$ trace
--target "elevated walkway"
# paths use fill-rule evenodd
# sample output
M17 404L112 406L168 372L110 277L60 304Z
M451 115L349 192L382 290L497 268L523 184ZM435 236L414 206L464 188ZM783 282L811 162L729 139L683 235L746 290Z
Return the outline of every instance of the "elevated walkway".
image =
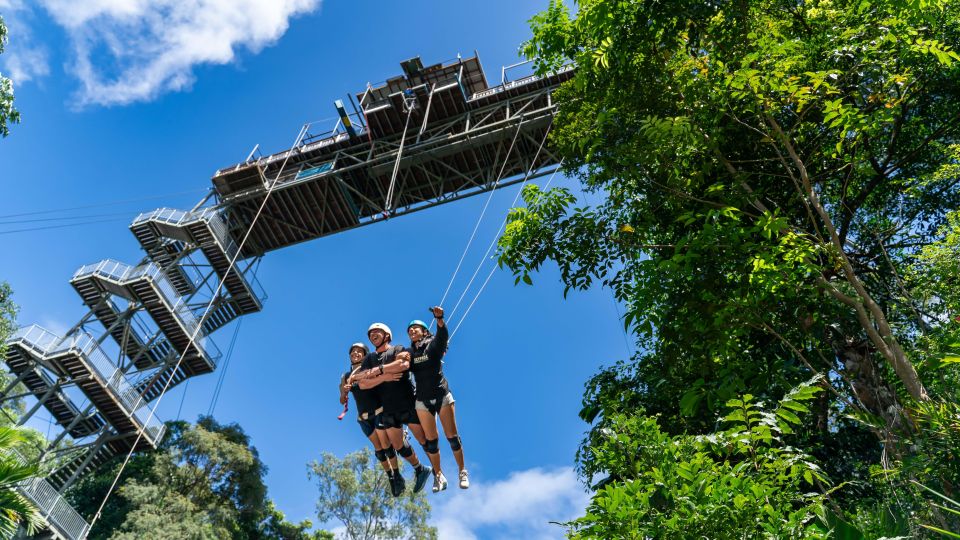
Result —
M215 207L209 207L193 212L163 208L147 213L140 214L129 227L148 253L153 254L166 238L191 244L199 248L219 278L223 281L225 290L239 315L261 311L265 295L256 278L249 279L237 270L237 265L230 269L230 262L238 253L237 243L231 238L220 213Z
M186 373L191 376L209 373L215 369L220 353L213 341L197 330L200 323L198 318L190 309L182 297L178 296L172 284L159 267L152 263L143 264L136 267L108 259L96 264L83 266L73 276L71 283L89 307L93 307L106 292L142 304L163 334L179 355L185 355L181 365ZM196 334L196 339L191 342L190 337Z
M6 342L7 348L5 360L11 372L20 378L25 387L42 403L59 425L65 428L72 437L81 438L89 436L99 431L105 422L95 413L81 418L81 411L63 391L55 388L56 382L47 372L37 357L42 358L45 350L52 346L54 340L60 339L49 333L42 335L35 332L29 336L31 327L25 327L14 333ZM49 339L50 343L45 343L42 339Z
M126 379L124 375L105 355L94 338L85 332L78 331L62 339L35 324L22 329L15 334L18 348L23 351L29 351L34 358L56 366L58 370L69 376L99 412L100 416L121 434L143 432L142 439L154 448L158 445L165 431L165 426L155 415L151 418L147 402Z
M366 127L349 134L337 128L322 137L308 137L296 148L218 170L211 180L234 231L249 230L271 184L276 186L253 227L242 256L256 256L276 249L494 189L497 175L504 171L498 188L519 182L528 170L533 178L553 172L559 161L547 145L537 154L556 110L551 92L574 75L572 66L541 76L533 75L489 88L477 57L424 67L413 61L404 62L404 74L357 95ZM386 201L396 163L397 167L394 201ZM407 114L406 102L414 103L407 132L403 135ZM400 155L401 138L406 143Z

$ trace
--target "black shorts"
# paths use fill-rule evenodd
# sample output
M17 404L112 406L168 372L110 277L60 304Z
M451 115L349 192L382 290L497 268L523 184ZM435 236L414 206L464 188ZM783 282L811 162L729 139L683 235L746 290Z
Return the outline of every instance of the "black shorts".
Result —
M381 415L377 414L373 415L369 414L364 414L357 420L365 437L369 437L374 433L375 429L383 429L380 425L381 421Z
M409 410L401 412L385 412L380 415L381 425L385 428L400 428L404 425L414 424L419 425L420 423L416 412L413 408Z

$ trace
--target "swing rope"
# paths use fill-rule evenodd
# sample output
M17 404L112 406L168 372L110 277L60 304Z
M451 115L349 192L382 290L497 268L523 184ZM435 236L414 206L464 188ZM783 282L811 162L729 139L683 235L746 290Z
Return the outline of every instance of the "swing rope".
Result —
M301 129L290 150L281 165L273 181L269 184L263 200L241 241L236 252L230 261L227 270L219 280L218 285L199 320L184 350L173 369L174 373L179 368L203 327L203 324L210 315L214 302L223 288L226 276L230 275L249 237L272 194L293 152L301 143L310 125L306 123ZM132 455L143 436L144 430L139 430L138 434L89 525L81 539L86 539L95 524L100 518L107 501L114 491L119 480ZM171 384L173 377L169 377L143 425L147 425L153 419L160 404Z
M491 269L486 278L466 309L464 313L460 318L451 333L448 341L452 341L454 336L465 321L473 306L479 298L498 267L495 263ZM561 159L557 167L552 173L544 187L544 192L548 189L558 171L560 170L563 164L563 159ZM499 241L499 232L493 242ZM485 260L481 260L481 266ZM515 197L514 206L517 199Z
M453 317L473 283L484 263L498 241L506 225L506 219L504 219L494 236L481 260L454 306L449 316ZM544 146L552 126L552 119L550 124L547 128L533 159L511 204L511 208L515 207L533 171L538 158Z
M496 189L501 179L506 167L509 156L512 152L523 123L521 119L510 145L499 173L491 189L486 201L458 263L450 279L439 305L443 305L466 256L470 248ZM434 323L431 322L431 329Z

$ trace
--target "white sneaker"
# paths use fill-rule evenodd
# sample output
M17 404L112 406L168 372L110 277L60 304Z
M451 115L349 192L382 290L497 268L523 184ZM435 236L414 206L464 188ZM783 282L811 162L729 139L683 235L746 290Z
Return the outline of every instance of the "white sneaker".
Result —
M469 479L468 472L465 468L459 472L459 487L462 489L468 489L470 484Z
M435 493L442 491L447 489L448 483L445 477L442 472L438 472L440 473L435 474L433 487L432 490Z

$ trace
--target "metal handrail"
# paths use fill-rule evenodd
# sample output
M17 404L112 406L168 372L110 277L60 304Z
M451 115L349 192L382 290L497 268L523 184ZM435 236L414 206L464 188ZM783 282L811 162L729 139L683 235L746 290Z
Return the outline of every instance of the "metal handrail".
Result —
M211 231L213 236L223 250L229 260L235 261L239 260L239 246L230 234L219 210L215 207L207 207L193 213L197 219L205 220ZM242 275L248 286L253 296L262 304L267 297L266 292L259 280L256 276L238 272L238 275Z
M149 441L154 444L158 443L166 428L163 422L151 413L144 400L134 387L129 383L124 374L117 366L112 363L100 347L96 339L86 332L78 331L64 339L55 352L70 352L86 360L87 363L102 380L108 388L112 390L126 410L128 415L136 419L148 437Z
M533 74L513 81L507 81L500 85L481 91L475 93L470 97L468 101L472 101L508 90L522 86L547 78L571 71L575 69L575 64L567 64L554 71L546 73L542 75Z
M89 526L85 521L50 483L40 477L33 477L16 483L16 489L34 505L38 508L45 521L56 528L58 533L66 537L70 540L78 540L83 538ZM12 449L5 453L22 465L28 465L28 461L19 451Z
M229 233L218 208L213 206L209 206L192 212L168 208L160 208L150 212L142 213L135 218L134 224L150 221L158 221L179 227L183 227L199 221L205 222L210 229L213 237L228 259L235 260L239 251L239 247ZM262 285L256 277L244 275L251 293L262 303L266 298L266 293Z
M43 517L59 534L64 536L69 540L79 540L85 537L89 525L83 518L48 481L42 478L36 477L17 483L17 490L40 510Z
M39 357L44 357L58 345L62 338L36 324L32 324L18 329L6 340L6 344L10 345L20 342L20 345L30 349L37 353Z
M214 365L222 357L222 353L215 343L197 330L200 325L198 319L189 306L186 299L178 294L169 279L159 266L151 262L136 267L111 259L107 259L98 263L83 266L74 275L73 279L87 275L99 275L114 281L123 287L131 281L142 279L150 280L159 292L161 297L181 324L188 335L197 336L194 342Z

